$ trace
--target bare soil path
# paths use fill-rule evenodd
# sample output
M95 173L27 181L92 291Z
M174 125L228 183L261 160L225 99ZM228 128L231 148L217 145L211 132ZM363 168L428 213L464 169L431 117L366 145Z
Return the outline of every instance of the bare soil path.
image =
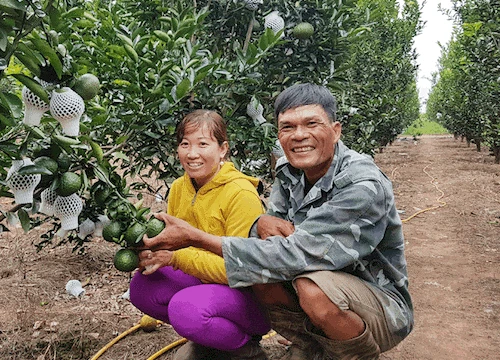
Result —
M500 166L493 164L493 157L486 151L479 153L464 143L447 136L420 137L415 143L411 138L399 140L375 156L376 162L393 181L397 205L404 223L411 292L414 302L416 325L411 335L399 346L382 355L382 359L401 360L454 360L458 359L477 360L499 359L500 341ZM111 340L137 323L142 315L122 295L128 288L129 275L114 270L112 260L116 247L99 239L93 240L84 256L72 253L70 247L64 246L36 253L32 244L40 235L43 229L25 234L18 228L9 233L0 233L0 359L10 360L89 359ZM144 360L180 337L167 325L163 325L153 333L137 331L118 342L99 358L103 360ZM64 287L69 279L77 279L86 283L84 296L77 299L66 294ZM272 360L278 360L286 349L277 341L279 337L275 336L262 341ZM166 205L153 202L151 195L151 202L144 205L159 209ZM157 359L172 359L172 350ZM5 211L11 204L0 204ZM419 215L409 218L414 214L423 210Z

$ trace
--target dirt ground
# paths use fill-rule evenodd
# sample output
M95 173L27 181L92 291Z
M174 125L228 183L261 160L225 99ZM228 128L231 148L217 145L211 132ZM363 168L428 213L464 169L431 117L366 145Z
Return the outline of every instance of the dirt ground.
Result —
M406 340L394 349L382 355L383 359L399 360L452 359L499 359L500 339L500 275L500 165L495 165L487 150L477 153L474 147L448 136L427 136L415 141L411 138L401 138L375 157L376 161L393 182L397 205L403 219L411 290L414 302L416 324L414 330ZM90 359L115 337L138 323L142 314L121 296L128 290L129 275L115 270L111 262L116 248L99 238L92 242L85 256L73 254L68 246L36 252L32 244L43 230L24 234L20 228L0 235L0 359L11 360ZM161 325L156 332L146 333L141 330L131 333L105 351L99 359L116 360L171 359L174 349L160 356L154 354L180 337L167 325ZM262 341L271 359L278 360L286 348L278 342L280 336L272 336ZM85 283L85 294L78 299L65 293L65 283L72 278ZM149 206L158 209L166 205L152 201ZM5 203L1 210L9 209Z

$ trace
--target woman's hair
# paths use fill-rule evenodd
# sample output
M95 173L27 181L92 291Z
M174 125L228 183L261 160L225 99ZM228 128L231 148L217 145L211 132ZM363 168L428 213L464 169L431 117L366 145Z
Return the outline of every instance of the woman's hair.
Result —
M323 107L330 121L336 121L336 99L326 87L308 83L303 84L296 84L286 89L279 94L275 101L274 108L274 113L276 121L277 121L279 115L290 109L306 105L319 105Z
M210 134L218 143L220 145L228 141L226 121L216 112L210 110L198 109L187 114L177 126L176 133L176 138L178 146L182 141L186 132L186 131L191 132L203 127L206 127Z

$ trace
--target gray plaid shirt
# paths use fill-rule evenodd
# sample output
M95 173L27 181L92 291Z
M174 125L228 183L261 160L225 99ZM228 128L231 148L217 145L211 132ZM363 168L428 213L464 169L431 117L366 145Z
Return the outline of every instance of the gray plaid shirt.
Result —
M243 287L261 283L288 281L304 272L322 270L340 270L358 277L377 287L388 295L384 300L388 316L393 328L403 338L410 332L413 322L413 313L411 300L408 290L408 282L401 220L396 210L391 182L375 164L371 158L353 151L339 141L336 146L334 158L328 172L315 183L308 193L304 195L305 179L303 172L292 167L284 156L278 161L276 178L270 197L267 214L293 222L296 231L288 237L274 236L264 240L250 241L235 237L223 237L222 247L229 285L233 287ZM397 306L399 315L395 318L390 315L392 306ZM255 223L249 236L256 237Z

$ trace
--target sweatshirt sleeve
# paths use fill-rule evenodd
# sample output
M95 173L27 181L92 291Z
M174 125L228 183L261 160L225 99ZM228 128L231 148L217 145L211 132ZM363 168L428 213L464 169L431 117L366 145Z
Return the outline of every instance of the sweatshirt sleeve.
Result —
M317 207L310 208L304 221L295 225L295 232L287 237L273 236L263 241L255 238L248 239L244 242L234 237L224 237L222 245L229 285L233 287L249 286L254 284L292 280L296 275L306 271L325 270L338 270L352 264L371 253L383 237L387 225L385 204L386 200L385 191L378 181L363 181L346 187L330 200Z
M184 249L175 250L171 265L176 269L180 269L186 273L196 277L206 283L215 283L228 284L227 279L224 261L222 257L205 250L193 247L189 247ZM224 235L242 238L247 238L251 226L257 217L263 213L263 207L257 193L245 189L241 189L235 193L223 211L225 222L225 228Z

